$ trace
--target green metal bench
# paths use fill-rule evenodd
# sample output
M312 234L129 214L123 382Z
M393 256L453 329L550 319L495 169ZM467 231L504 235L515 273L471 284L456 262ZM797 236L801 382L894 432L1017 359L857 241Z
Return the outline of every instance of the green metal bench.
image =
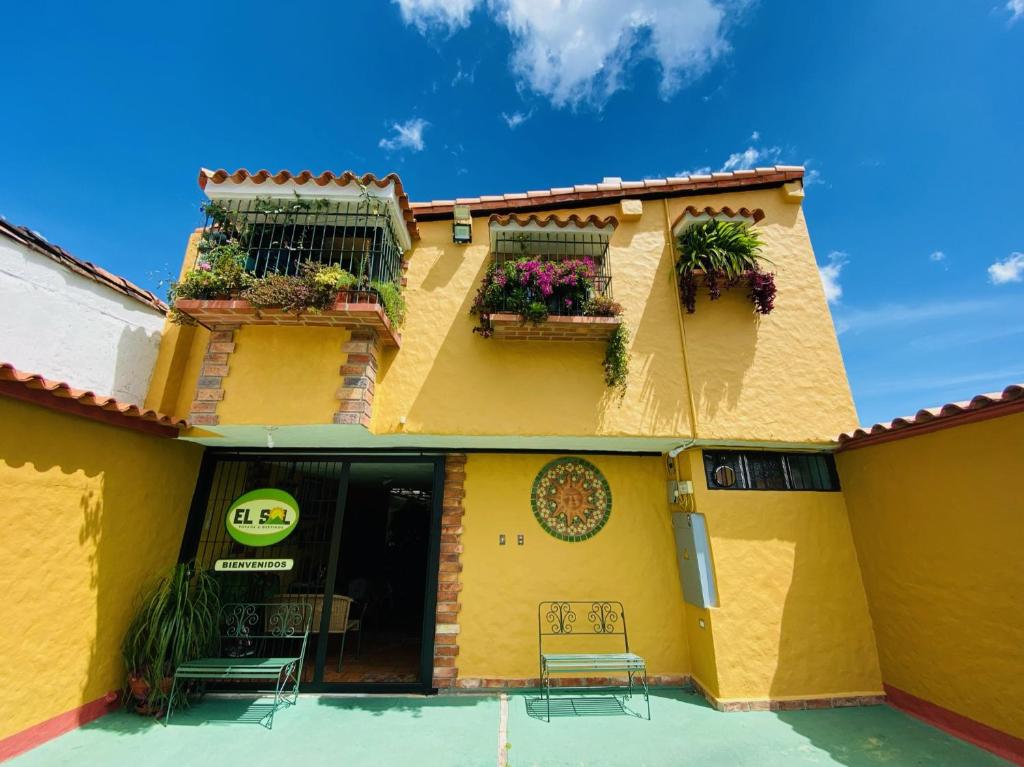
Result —
M298 697L300 677L311 624L312 610L308 603L230 603L223 606L220 616L220 651L218 656L199 659L180 665L175 671L164 724L170 721L175 692L181 679L273 682L274 702L265 727L272 729L274 715L281 705L296 705ZM269 647L272 652L264 654Z
M632 698L635 683L640 685L647 707L647 720L651 719L646 660L630 651L623 604L616 601L595 600L591 601L543 601L538 605L538 641L541 685L547 708L547 722L551 717L550 696L553 676L560 674L582 674L625 675L624 684L585 684L581 686L557 686L563 690L588 690L593 689L624 690L627 697ZM568 638L581 636L622 637L623 652L576 653L545 653L545 636L550 644L552 637Z

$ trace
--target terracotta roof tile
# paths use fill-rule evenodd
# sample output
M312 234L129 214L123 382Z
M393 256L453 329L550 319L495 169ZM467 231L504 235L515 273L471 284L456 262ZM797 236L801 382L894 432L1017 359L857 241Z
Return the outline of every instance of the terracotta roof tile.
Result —
M752 219L755 223L760 221L765 218L764 210L759 208L751 209L744 207L736 209L726 206L717 209L710 206L699 208L691 205L686 207L682 213L676 218L672 225L673 230L686 216L698 217L705 214L713 218L720 215L724 215L731 218L738 217L743 217Z
M0 234L32 250L48 257L72 271L144 304L161 314L166 314L168 306L154 294L113 273L93 263L77 258L62 248L51 243L38 233L24 227L11 224L0 216Z
M152 410L142 409L134 405L121 403L114 398L97 395L93 392L74 388L63 382L51 381L38 374L19 371L11 363L0 363L0 394L111 423L167 436L176 436L179 429L188 428L186 420L176 419Z
M591 215L584 218L574 214L564 218L552 214L542 218L535 213L528 216L513 214L492 214L489 219L489 223L496 223L502 226L512 224L522 226L533 224L543 227L554 225L560 228L564 228L571 225L581 228L592 225L600 229L610 226L614 228L618 225L617 218L610 216L602 218L595 215Z
M294 174L286 169L273 174L265 169L253 173L244 168L231 172L222 169L212 170L201 168L199 174L198 181L200 188L205 189L208 183L221 184L229 182L239 184L249 180L257 184L262 184L268 181L280 185L291 182L301 186L311 182L316 185L322 187L329 185L344 186L356 182L364 186L374 185L381 189L393 183L400 209L410 235L414 239L419 239L419 233L415 218L400 178L397 174L392 173L379 177L371 173L360 175L348 171L338 174L328 171L316 175L307 170Z
M1017 412L1024 412L1024 384L1014 384L1007 387L1001 392L978 395L968 401L948 403L940 407L921 409L915 415L897 418L887 423L878 423L868 427L862 427L839 436L840 450L854 448L968 422L1006 415Z

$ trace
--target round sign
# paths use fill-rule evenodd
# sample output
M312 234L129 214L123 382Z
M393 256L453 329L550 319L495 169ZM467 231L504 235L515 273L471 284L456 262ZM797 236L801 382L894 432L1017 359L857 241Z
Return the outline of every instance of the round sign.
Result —
M534 482L531 498L533 512L538 521L547 532L560 540L574 542L585 540L597 534L605 524L610 516L612 499L609 485L599 469L588 461L578 458L560 458L549 463L541 469Z
M282 490L270 488L263 488L248 492L236 499L228 509L225 521L227 532L235 540L244 545L254 547L265 547L281 542L295 529L299 519L299 507L293 496Z

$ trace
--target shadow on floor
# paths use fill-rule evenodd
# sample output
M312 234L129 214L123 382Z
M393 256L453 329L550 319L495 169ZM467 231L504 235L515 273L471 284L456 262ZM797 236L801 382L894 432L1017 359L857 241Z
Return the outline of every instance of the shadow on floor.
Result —
M563 717L614 716L628 716L646 718L646 714L630 709L628 698L609 693L601 695L576 695L564 694L552 695L549 706L548 700L541 695L525 696L523 699L527 715L534 719L545 720Z

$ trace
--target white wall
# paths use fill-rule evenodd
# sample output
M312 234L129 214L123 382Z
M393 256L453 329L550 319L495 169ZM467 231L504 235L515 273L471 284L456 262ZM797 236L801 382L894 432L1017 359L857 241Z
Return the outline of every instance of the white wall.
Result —
M35 373L129 403L141 404L145 397L158 350L164 317L155 310L121 293L76 273L51 259L4 237L0 237L0 361L12 364L20 371Z

